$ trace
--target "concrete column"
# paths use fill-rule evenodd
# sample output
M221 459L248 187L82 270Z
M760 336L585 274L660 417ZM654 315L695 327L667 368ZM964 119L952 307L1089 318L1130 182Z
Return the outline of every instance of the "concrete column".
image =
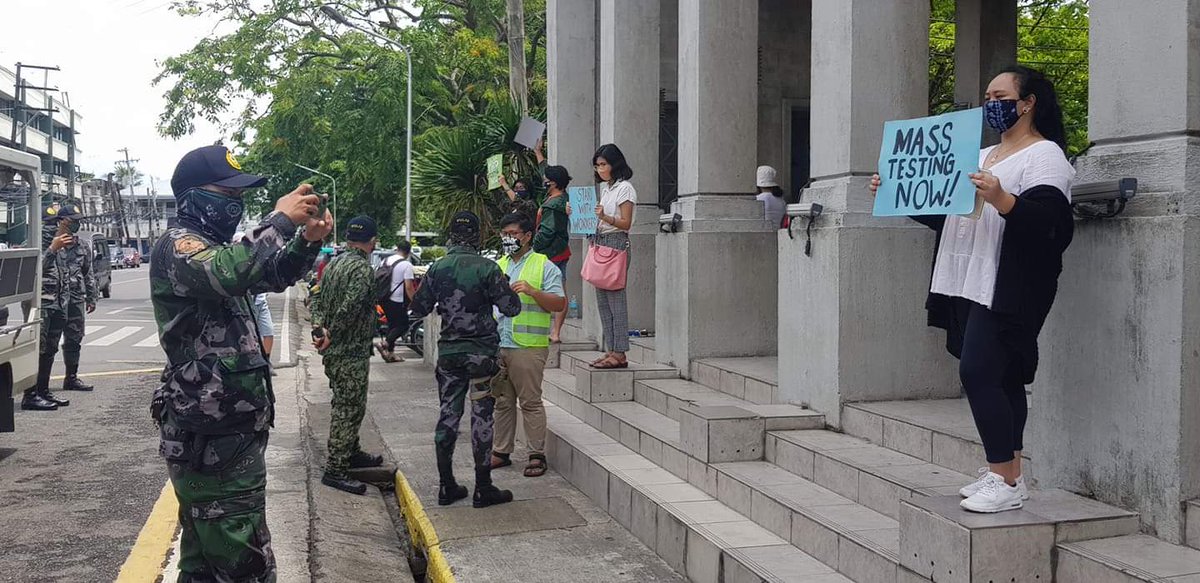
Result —
M757 84L758 0L679 0L679 198L671 208L683 218L681 232L659 235L657 251L658 335L656 357L685 371L693 360L707 357L775 354L775 324L777 324L774 231L766 225L761 204L748 195L753 191L758 135Z
M812 229L812 256L804 255L804 219L798 220L795 240L782 231L778 238L779 292L779 398L789 402L808 404L839 426L841 406L844 402L958 396L957 368L944 349L944 334L926 326L925 302L934 245L934 232L904 219L874 219L870 215L872 201L865 184L876 170L883 123L887 120L922 116L927 113L928 3L923 0L813 0L812 33L812 156L813 186L802 195L801 201L823 203L825 212Z
M576 184L592 184L591 157L597 146L596 84L597 64L597 11L596 0L547 0L547 81L548 161L566 167ZM571 248L574 260L569 263L566 284L568 297L575 296L579 300L583 314L593 311L585 309L585 297L579 272L586 250L580 241L572 241Z
M660 63L660 0L600 0L599 114L599 144L614 143L620 147L634 172L633 184L637 190L639 201L631 234L632 251L627 290L629 306L629 324L631 329L654 329L655 296L654 291L654 239L658 192ZM599 320L591 320L589 329L599 330Z
M1041 366L1033 390L1029 440L1038 486L1068 488L1140 512L1144 530L1172 542L1182 542L1184 526L1183 502L1200 496L1200 269L1200 204L1196 204L1200 175L1200 7L1195 0L1159 0L1131 3L1114 0L1095 0L1090 3L1090 59L1089 136L1097 144L1077 161L1076 184L1127 177L1139 178L1139 194L1117 219L1077 222L1074 241L1066 255L1057 300L1041 336Z
M955 45L955 77L954 96L955 102L977 106L981 103L988 84L1000 70L1015 63L1017 51L1017 0L957 0L955 22L956 26Z

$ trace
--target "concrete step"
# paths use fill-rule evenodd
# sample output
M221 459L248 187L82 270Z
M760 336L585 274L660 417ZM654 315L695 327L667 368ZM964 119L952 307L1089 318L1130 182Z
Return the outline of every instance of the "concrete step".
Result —
M594 340L588 337L584 329L584 325L582 319L573 319L569 318L564 321L562 332L562 340L567 341L572 341L589 342Z
M699 406L729 405L739 407L757 414L767 419L767 430L811 429L824 427L824 416L812 410L793 405L761 405L737 398L691 381L680 379L659 379L661 380L636 381L634 385L634 400L658 412L678 421L682 409L692 405Z
M1200 500L1191 500L1186 503L1185 510L1185 542L1190 548L1200 549Z
M780 403L778 391L778 358L773 356L701 359L691 363L690 378L695 382L734 397L758 404Z
M771 431L766 436L766 460L832 491L894 519L899 517L900 501L922 496L956 494L959 488L975 480L974 476L955 472L911 456L900 453L849 435L825 430L805 430L801 431Z
M900 525L900 550L901 566L906 573L937 582L1026 581L1051 581L1062 566L1063 548L1079 542L1135 534L1138 529L1138 515L1060 490L1031 490L1031 497L1021 509L994 514L977 514L961 510L959 496L932 496L915 498L901 502ZM1087 578L1076 581L1113 581L1117 578ZM1078 548L1091 548L1089 543Z
M634 395L634 381L642 380L678 378L678 370L671 367L662 365L630 362L626 369L599 369L592 367L590 363L600 358L603 353L592 351L561 352L559 368L576 376L576 395L589 402L633 401Z
M664 470L646 458L557 407L549 405L547 409L549 431L547 449L550 465L563 475L681 574L696 583L741 582L761 583L803 581L817 583L851 583L849 579L748 518L677 476Z
M559 368L562 352L583 351L593 351L597 348L595 342L585 341L565 341L549 346L546 369Z
M656 341L655 337L630 337L630 349L626 356L631 362L646 363L656 363Z
M975 475L979 467L986 465L986 457L966 399L940 399L932 400L894 401L845 404L842 413L842 429L848 434L963 474ZM1026 453L1023 457L1023 472L1028 480L1033 481L1037 475L1032 461Z
M1200 551L1190 548L1168 543L1151 536L1134 534L1125 536L1062 544L1058 545L1058 559L1055 571L1056 580L1061 583L1103 583L1163 582L1182 583L1200 581Z

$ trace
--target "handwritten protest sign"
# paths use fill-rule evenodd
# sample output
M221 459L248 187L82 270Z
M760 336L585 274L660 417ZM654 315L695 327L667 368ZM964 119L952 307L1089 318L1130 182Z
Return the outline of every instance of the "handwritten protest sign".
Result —
M569 202L571 209L569 235L588 235L595 234L598 226L598 219L594 211L597 204L597 194L594 186L578 186L574 187L568 187L567 192Z
M503 171L503 154L495 154L487 159L488 190L492 190L500 188L500 176Z
M879 162L880 186L876 194L873 215L878 216L941 215L963 215L972 213L975 207L975 188L968 175L977 171L982 129L982 109L977 108L930 117L885 122Z

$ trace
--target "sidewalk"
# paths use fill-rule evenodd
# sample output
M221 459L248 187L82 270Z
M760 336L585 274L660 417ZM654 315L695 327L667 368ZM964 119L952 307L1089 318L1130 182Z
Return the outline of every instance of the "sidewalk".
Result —
M367 422L363 425L377 428L388 450L416 492L442 543L440 547L459 582L499 582L594 583L680 581L684 580L601 509L561 477L553 467L541 478L522 477L525 455L524 443L518 443L513 466L492 473L497 486L514 491L515 502L486 509L472 509L469 498L446 508L436 505L437 473L433 449L433 430L439 410L433 369L412 353L406 353L407 362L391 364L372 358ZM455 451L456 475L461 483L470 487L473 481L468 413Z

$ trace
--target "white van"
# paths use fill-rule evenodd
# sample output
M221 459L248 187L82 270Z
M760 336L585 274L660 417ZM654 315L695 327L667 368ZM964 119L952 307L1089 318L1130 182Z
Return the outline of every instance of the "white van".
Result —
M0 236L7 248L0 249L0 432L14 431L14 399L36 383L40 329L41 236L40 161L37 156L0 146L0 226L3 230Z

